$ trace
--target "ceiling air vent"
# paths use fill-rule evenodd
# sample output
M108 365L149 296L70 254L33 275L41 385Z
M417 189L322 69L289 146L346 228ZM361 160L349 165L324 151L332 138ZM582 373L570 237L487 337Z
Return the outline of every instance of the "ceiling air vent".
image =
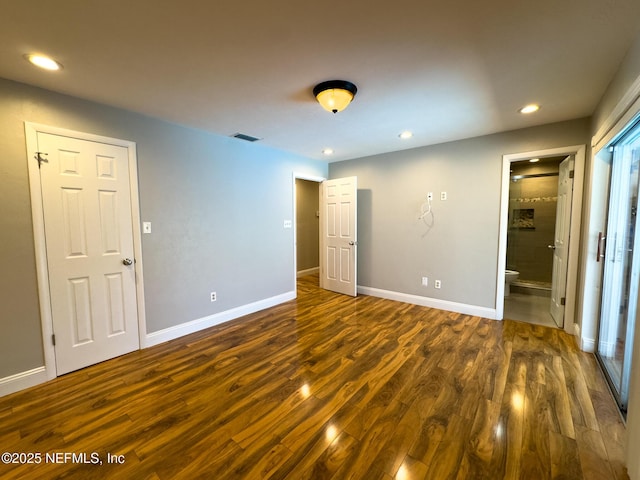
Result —
M260 138L255 137L241 133L236 133L230 136L236 138L250 142L255 142L261 140Z

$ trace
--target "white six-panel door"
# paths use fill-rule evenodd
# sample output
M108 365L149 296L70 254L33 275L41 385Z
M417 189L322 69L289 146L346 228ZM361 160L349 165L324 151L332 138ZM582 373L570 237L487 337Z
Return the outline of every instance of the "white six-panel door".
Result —
M573 185L573 178L570 173L573 169L574 159L572 155L561 162L559 169L558 192L557 197L556 218L553 251L552 290L551 294L550 313L556 324L561 329L564 325L564 317L567 274L568 253Z
M323 181L320 191L321 224L320 241L321 246L320 259L320 287L326 289L353 296L357 296L357 283L356 279L357 265L357 216L357 177L352 177Z
M139 348L132 221L128 158L128 151L125 147L38 132L37 136L38 150L42 159L40 173L53 330L55 341L56 370L59 375L127 353Z

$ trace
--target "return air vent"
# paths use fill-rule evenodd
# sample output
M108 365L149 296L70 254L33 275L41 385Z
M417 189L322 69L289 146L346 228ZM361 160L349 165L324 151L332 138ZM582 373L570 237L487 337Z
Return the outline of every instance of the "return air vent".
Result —
M236 138L250 142L255 142L261 140L260 138L255 137L241 133L236 133L230 136Z

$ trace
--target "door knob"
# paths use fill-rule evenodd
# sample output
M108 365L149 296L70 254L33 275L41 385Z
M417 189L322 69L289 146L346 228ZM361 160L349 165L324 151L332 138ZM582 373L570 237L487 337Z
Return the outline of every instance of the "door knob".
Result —
M556 249L555 245L548 245L548 248L554 250Z
M356 245L358 243L354 241L349 241L349 245L352 246Z
M122 262L125 266L129 266L133 264L133 260L130 259L130 258L126 258L122 260Z

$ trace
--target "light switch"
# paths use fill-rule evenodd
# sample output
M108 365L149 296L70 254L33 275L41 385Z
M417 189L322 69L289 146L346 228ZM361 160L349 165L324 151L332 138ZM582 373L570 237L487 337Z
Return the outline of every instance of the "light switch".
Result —
M148 234L146 233L151 233L151 222L143 222L143 233Z

